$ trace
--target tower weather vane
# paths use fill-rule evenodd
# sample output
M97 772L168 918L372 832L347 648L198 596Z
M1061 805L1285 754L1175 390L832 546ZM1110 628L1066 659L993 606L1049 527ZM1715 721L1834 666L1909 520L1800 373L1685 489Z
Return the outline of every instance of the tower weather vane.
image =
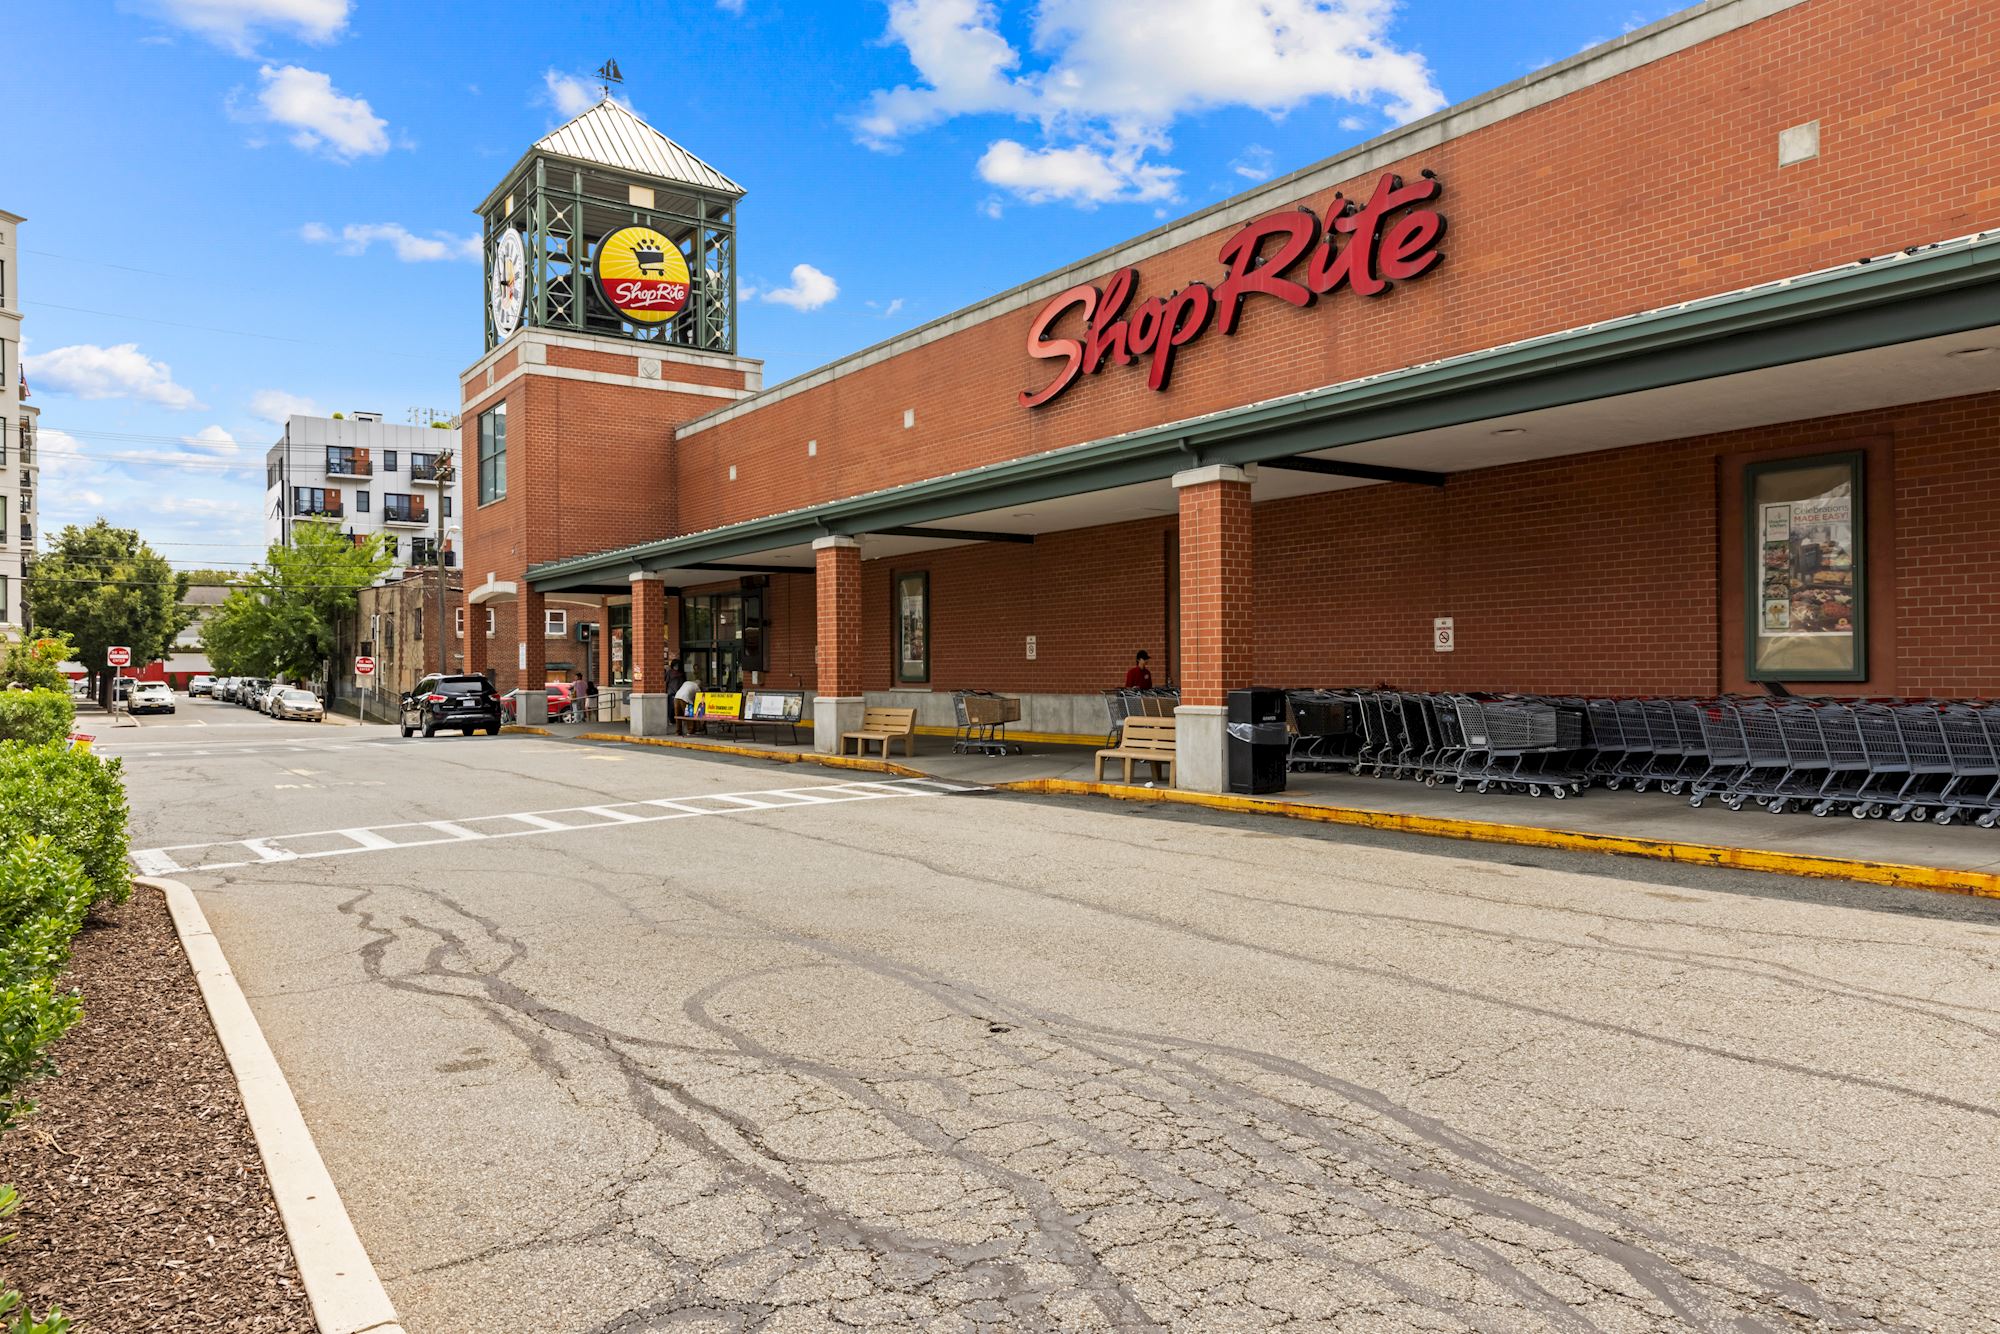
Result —
M595 72L601 83L601 98L608 99L611 84L623 84L622 74L615 59L609 59Z

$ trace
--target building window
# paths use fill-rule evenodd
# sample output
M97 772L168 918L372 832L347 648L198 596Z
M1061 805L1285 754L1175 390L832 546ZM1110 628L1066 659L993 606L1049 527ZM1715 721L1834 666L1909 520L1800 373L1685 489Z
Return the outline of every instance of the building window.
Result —
M1864 455L1853 453L1749 464L1744 473L1746 611L1749 623L1747 677L1754 681L1856 681L1866 679L1864 496Z
M365 490L356 492L356 513L370 513L371 493Z
M506 493L506 404L504 400L480 416L478 436L478 503L483 505L503 498Z
M545 637L562 638L567 636L567 611L558 609L546 609L545 614Z
M398 558L400 538L393 534L384 533L380 535L383 540L383 552L392 561Z
M453 497L448 493L441 496L442 513L444 517L448 518L453 517Z
M486 610L486 633L489 638L495 634L496 626L495 610L489 606Z
M384 461L384 471L392 473L398 471L398 456L395 450L385 450L383 455Z
M341 493L337 488L294 488L294 515L301 516L341 517L343 513Z
M465 609L462 605L454 609L454 632L457 637L463 638L465 630Z
M895 652L895 681L900 684L925 684L930 678L929 577L927 571L897 574L892 581L894 600L892 611Z
M8 576L0 575L0 619L4 619L8 615L9 609L9 589Z

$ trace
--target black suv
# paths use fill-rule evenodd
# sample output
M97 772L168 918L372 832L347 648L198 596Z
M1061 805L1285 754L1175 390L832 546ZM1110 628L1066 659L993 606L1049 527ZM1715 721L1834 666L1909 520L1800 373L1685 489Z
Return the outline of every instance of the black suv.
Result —
M489 735L498 735L503 722L501 703L491 684L484 677L473 675L429 675L420 680L411 693L402 696L400 715L401 735L406 738L419 729L427 739L440 729L456 729L468 735L481 728Z

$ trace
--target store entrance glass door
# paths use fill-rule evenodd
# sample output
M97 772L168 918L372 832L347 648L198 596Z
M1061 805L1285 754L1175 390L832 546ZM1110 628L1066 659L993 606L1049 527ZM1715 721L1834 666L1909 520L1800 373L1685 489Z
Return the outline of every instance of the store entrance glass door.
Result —
M699 682L704 690L734 691L741 689L742 609L743 599L740 593L688 596L682 602L682 660L689 677Z

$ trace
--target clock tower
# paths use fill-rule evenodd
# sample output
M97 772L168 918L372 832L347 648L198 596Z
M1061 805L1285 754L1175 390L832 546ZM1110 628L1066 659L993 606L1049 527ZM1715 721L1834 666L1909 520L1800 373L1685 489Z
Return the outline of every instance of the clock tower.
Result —
M637 540L678 535L677 427L761 388L761 364L737 356L736 216L744 191L731 179L608 97L537 141L479 206L484 246L484 352L461 376L461 431L463 618L454 617L453 670L492 673L501 689L522 688L521 721L534 721L546 681L571 680L657 693L665 683L632 680L635 664L659 660L635 652L633 636L666 636L664 591L624 581L543 598L532 586L532 566Z

